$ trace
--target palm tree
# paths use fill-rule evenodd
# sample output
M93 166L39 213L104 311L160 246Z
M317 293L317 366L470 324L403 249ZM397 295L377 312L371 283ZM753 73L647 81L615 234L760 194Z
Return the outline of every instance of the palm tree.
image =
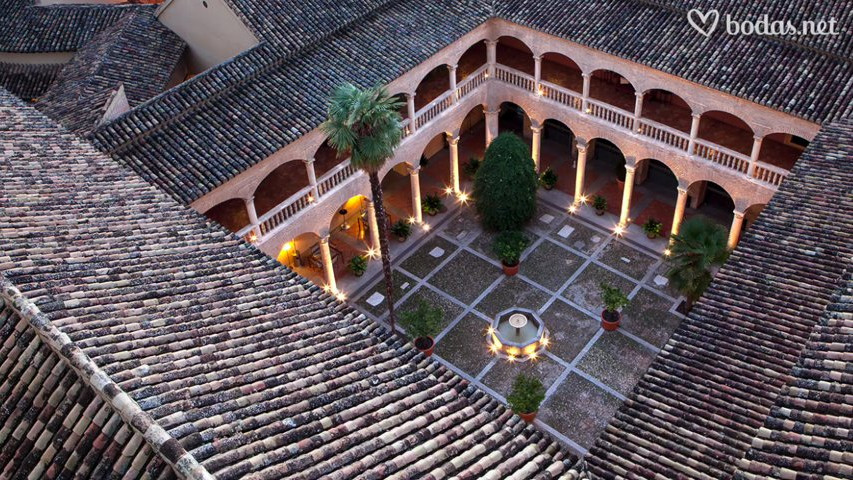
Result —
M393 333L396 320L394 310L393 288L391 265L388 243L388 224L384 207L381 183L378 174L388 158L392 156L402 137L402 119L399 112L402 104L389 94L384 87L377 87L362 89L348 83L338 86L332 93L329 103L327 120L320 127L327 134L329 145L338 151L340 158L350 154L351 165L368 173L379 231L380 252L386 288L390 325Z
M670 250L669 269L666 274L673 287L685 295L687 300L686 307L688 312L709 286L713 277L711 271L712 267L722 265L728 257L729 253L727 249L727 232L725 228L704 217L694 217L684 222L678 235L673 235Z

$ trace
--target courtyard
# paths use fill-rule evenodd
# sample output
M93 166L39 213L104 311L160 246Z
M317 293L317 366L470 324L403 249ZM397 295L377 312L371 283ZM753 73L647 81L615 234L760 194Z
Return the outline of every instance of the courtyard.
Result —
M533 374L540 379L548 391L535 423L582 455L590 447L680 322L678 295L666 286L661 255L666 240L649 240L630 229L626 238L618 238L605 226L612 216L596 217L586 209L578 215L570 215L553 201L561 192L541 192L537 215L525 230L532 242L522 257L520 273L512 278L503 274L500 262L492 251L493 233L483 231L472 207L460 204L438 217L429 233L413 240L393 258L396 306L399 312L412 309L422 300L444 311L441 333L437 335L434 358L503 402L517 373ZM513 306L537 311L548 329L551 345L545 353L534 360L514 361L491 354L487 347L487 330L494 315ZM373 320L384 321L388 315L381 275L373 274L351 293L351 303ZM599 289L601 281L617 286L627 294L631 304L623 310L622 328L609 333L600 327L601 303Z

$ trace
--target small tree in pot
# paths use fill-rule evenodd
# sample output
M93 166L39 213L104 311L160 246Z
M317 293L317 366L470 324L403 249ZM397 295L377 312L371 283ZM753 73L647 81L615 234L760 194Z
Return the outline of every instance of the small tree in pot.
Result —
M660 234L662 230L663 224L659 221L653 218L649 218L643 225L643 229L649 239L653 239L657 238Z
M404 242L411 234L411 225L404 220L399 220L391 226L391 233L397 238L399 242Z
M349 264L349 268L355 276L359 277L363 275L367 269L368 263L366 257L362 255L356 255L350 260Z
M604 329L609 331L613 331L619 328L621 317L620 309L628 305L629 302L626 295L617 287L612 286L602 282L600 285L602 298L604 305L604 309L601 315L602 320L601 324Z
M494 245L494 251L501 261L503 266L503 271L508 277L517 274L519 270L520 256L530 243L528 238L521 231L512 230L503 232L496 237Z
M422 211L430 216L434 216L440 212L444 207L441 197L436 194L428 194L422 201Z
M427 302L420 300L416 308L402 313L400 322L412 339L415 347L427 356L431 356L434 350L435 344L433 337L439 333L442 318L444 314L440 308L430 306Z
M593 204L592 205L595 211L596 215L600 216L604 214L607 208L607 202L606 198L599 195L596 195L593 200Z
M511 409L517 414L526 422L531 423L534 419L538 411L540 404L544 400L546 391L541 382L537 378L529 376L520 373L515 379L511 392L507 397L507 401Z
M558 178L557 174L549 167L540 175L540 184L547 190L551 190L556 185Z

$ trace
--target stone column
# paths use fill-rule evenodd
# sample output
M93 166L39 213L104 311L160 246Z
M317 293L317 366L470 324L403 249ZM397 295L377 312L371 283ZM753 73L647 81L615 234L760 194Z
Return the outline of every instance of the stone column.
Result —
M585 73L585 72L581 74L583 78L582 97L582 110L584 113L588 113L589 107L589 101L591 78L592 73Z
M327 234L320 239L320 250L323 267L326 280L326 285L332 294L337 294L338 292L335 276L334 269L329 243L330 236Z
M448 70L449 74L449 84L450 86L452 103L456 103L458 100L457 84L456 75L458 65L454 64L455 65L447 65Z
M640 119L642 115L642 109L643 103L644 93L639 92L635 92L635 104L633 120L633 131L638 132L640 128Z
M753 177L755 174L755 168L759 158L763 137L759 136L754 136L754 142L752 148L749 165L746 173L748 177Z
M367 208L368 218L371 240L371 247L378 256L380 249L380 237L377 216L374 202L371 200L367 200Z
M729 250L733 250L736 246L739 240L744 219L744 212L736 209L733 211L734 215L729 233L728 241L727 246Z
M695 150L695 144L698 134L699 127L701 116L701 114L693 113L690 133L690 137L688 145L687 154L689 155L693 155Z
M459 194L460 192L459 158L458 145L460 138L458 132L453 135L448 135L448 142L450 153L450 173L451 185L454 193Z
M627 227L628 223L632 196L634 184L635 166L631 165L626 165L626 173L623 192L619 225L623 227Z
M418 225L423 222L421 199L419 176L419 171L420 167L409 169L410 182L411 184L411 190L413 213L413 217Z
M537 174L540 170L541 158L541 134L543 129L543 125L535 124L531 124L532 138L532 156L534 163Z
M498 42L497 40L484 40L487 47L487 64L488 66L487 73L489 77L495 77L496 53L496 46Z
M410 120L409 127L410 133L414 133L417 129L416 121L415 117L416 113L414 100L415 96L415 93L406 93L407 104L408 116Z
M583 197L584 182L587 154L587 142L582 142L576 139L576 146L578 153L576 172L576 177L574 197L574 203L577 205L582 203Z
M310 158L305 160L304 159L304 163L311 188L311 194L315 202L319 198L319 194L317 181L316 174L314 166L315 158Z
M533 55L534 63L534 92L538 95L540 91L541 73L542 55Z
M671 235L677 235L679 231L687 204L688 196L687 188L679 185L677 188L677 199L671 227Z
M493 140L499 135L499 123L498 119L499 113L499 109L489 110L488 106L484 106L484 112L486 123L486 149L490 145Z
M247 211L250 224L253 226L252 231L259 241L261 234L259 221L254 202L254 196L247 199L244 199L245 206Z

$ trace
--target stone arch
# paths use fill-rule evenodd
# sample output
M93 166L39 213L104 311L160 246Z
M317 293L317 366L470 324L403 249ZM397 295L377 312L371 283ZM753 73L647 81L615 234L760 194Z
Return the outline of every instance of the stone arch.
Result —
M710 110L703 113L700 119L699 125L698 138L708 141L748 156L751 154L754 134L752 127L745 121L736 115L720 110Z
M680 131L689 134L691 128L693 107L682 97L677 94L665 89L657 88L651 88L643 92L642 118L648 119L663 124Z
M420 81L415 89L415 108L417 112L450 89L450 78L447 64L442 64L437 66L427 73Z
M475 71L487 63L487 47L484 40L480 39L472 43L467 50L466 50L453 60L452 64L457 64L456 80L460 83Z
M609 104L630 112L633 112L635 101L635 90L634 83L626 76L620 73L610 69L600 68L591 72L590 87L590 98Z
M314 154L314 164L315 174L318 179L341 163L346 157L339 155L337 151L324 140L317 148Z
M301 190L309 186L310 182L307 175L307 170L302 160L292 159L284 162L269 173L255 188L253 195L257 213L260 217ZM293 166L292 162L300 162Z
M738 198L732 195L731 191L712 179L694 179L688 186L687 191L690 199L688 204L692 214L700 214L710 218L727 228L730 226L733 216L733 212L737 206Z
M505 35L498 38L498 42L496 46L496 62L523 72L533 76L534 68L533 49L522 40L515 36L511 35Z
M542 55L541 80L580 93L582 92L583 84L582 70L578 63L568 56L560 52L549 51Z
M237 232L250 224L249 217L244 199L238 198L232 198L219 203L204 212L205 216L221 225L225 228L232 232Z
M810 142L804 138L791 134L783 132L775 132L764 136L760 147L758 161L788 170L792 169L794 165Z

